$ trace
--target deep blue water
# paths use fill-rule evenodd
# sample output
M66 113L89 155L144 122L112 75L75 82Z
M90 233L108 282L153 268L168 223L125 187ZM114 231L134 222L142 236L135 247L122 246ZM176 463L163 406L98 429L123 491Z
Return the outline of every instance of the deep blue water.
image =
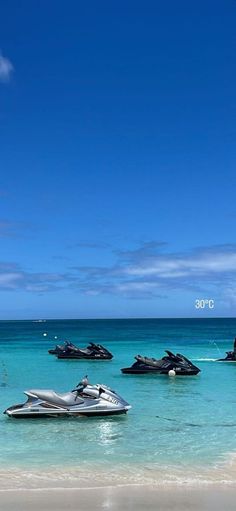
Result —
M144 467L177 466L184 469L189 466L208 467L223 461L236 450L236 364L218 363L214 361L227 350L231 350L236 332L236 319L134 319L130 320L53 320L44 322L22 321L0 321L0 411L13 404L25 401L23 391L30 388L52 388L62 392L72 389L84 375L88 373L91 383L105 383L118 391L133 407L126 416L110 418L48 419L17 421L0 414L0 467L24 467L28 468L53 467L79 467L98 463L106 467L117 465L124 467L131 464ZM201 372L198 376L173 378L157 375L123 375L119 368L131 365L136 354L157 357L163 356L166 349L184 354L200 367ZM90 341L103 343L115 355L112 361L94 361L60 360L48 354L48 349L66 338L83 347Z

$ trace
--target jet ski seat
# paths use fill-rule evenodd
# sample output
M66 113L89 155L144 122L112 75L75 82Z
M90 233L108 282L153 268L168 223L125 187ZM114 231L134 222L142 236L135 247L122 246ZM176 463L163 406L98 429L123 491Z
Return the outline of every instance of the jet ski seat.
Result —
M163 360L159 360L152 358L144 357L140 355L138 355L134 358L139 362L143 363L143 364L152 366L157 367L162 367L163 363Z
M66 406L64 407L70 406L77 405L84 402L84 401L85 400L78 396L77 392L57 393L55 391L51 390L32 389L24 393L27 395L31 397L32 394L42 400L60 406Z

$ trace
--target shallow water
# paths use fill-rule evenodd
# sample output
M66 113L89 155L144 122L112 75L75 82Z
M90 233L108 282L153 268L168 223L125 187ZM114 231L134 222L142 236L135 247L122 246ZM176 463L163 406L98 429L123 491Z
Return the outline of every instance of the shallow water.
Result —
M236 413L235 408L236 364L218 363L214 361L227 350L231 350L236 330L236 319L226 319L192 320L188 319L166 320L74 320L35 322L30 321L0 322L0 407L2 411L10 405L25 401L23 391L30 388L52 388L59 391L67 391L74 387L84 375L88 373L91 383L105 383L118 391L133 406L127 415L110 418L45 419L18 421L0 415L0 469L57 470L71 471L95 466L101 470L122 471L131 466L137 475L140 471L158 471L164 468L171 475L174 470L178 474L194 470L199 473L217 466L225 467L224 463L236 452ZM119 368L131 365L136 354L158 357L163 356L166 349L184 354L200 367L201 373L197 376L172 378L162 375L123 375ZM112 361L94 361L60 360L48 354L48 349L66 339L84 347L90 340L104 344L115 355Z

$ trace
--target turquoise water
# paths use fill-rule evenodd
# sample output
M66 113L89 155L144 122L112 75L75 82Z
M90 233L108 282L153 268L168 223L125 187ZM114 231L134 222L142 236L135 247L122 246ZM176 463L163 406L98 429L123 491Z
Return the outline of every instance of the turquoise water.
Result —
M46 419L17 421L0 414L0 468L11 469L76 469L82 467L98 466L108 469L131 467L160 470L163 466L180 471L194 466L199 470L213 467L229 458L236 450L236 364L216 363L215 359L231 348L236 334L236 319L172 319L154 320L145 319L141 320L73 320L37 322L29 321L0 321L0 407L2 411L10 405L25 401L23 391L30 388L52 388L59 391L71 390L86 373L92 383L104 383L112 387L132 405L132 409L124 416L108 418ZM120 368L133 364L135 354L158 357L163 356L166 349L184 354L200 367L201 372L198 376L173 378L161 375L122 375ZM66 339L84 347L90 340L104 344L115 355L112 361L93 361L59 360L47 352L49 348Z

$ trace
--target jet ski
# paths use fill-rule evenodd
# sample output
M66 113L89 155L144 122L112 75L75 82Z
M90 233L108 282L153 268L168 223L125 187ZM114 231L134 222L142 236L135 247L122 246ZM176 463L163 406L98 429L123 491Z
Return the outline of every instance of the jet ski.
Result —
M4 411L9 417L20 418L68 417L93 416L99 416L125 414L131 407L126 401L113 390L103 384L99 384L91 385L86 377L78 384L74 390L64 393L58 393L53 390L35 389L28 390L24 392L28 398L26 402L22 404L18 404L11 406Z
M217 361L230 362L236 362L236 353L233 351L230 351L226 352L226 357L221 359L217 359Z
M86 348L81 348L74 346L67 346L66 349L57 353L57 358L62 359L81 359L104 360L108 360L113 358L112 353L107 350L104 346L90 342Z
M122 373L127 374L140 374L151 373L168 374L172 370L177 375L195 375L199 373L200 369L184 356L178 353L175 355L168 350L166 350L167 356L165 356L161 359L150 358L139 355L135 356L136 362L130 367L121 369Z
M236 339L235 337L234 343L234 347L233 351L227 351L226 353L226 357L221 359L216 360L218 361L231 362L236 362Z
M54 353L57 357L61 359L82 359L103 360L108 360L113 358L112 353L107 350L104 346L90 342L86 348L80 348L71 343L66 340L64 346L57 345L55 350L49 350L50 353Z

